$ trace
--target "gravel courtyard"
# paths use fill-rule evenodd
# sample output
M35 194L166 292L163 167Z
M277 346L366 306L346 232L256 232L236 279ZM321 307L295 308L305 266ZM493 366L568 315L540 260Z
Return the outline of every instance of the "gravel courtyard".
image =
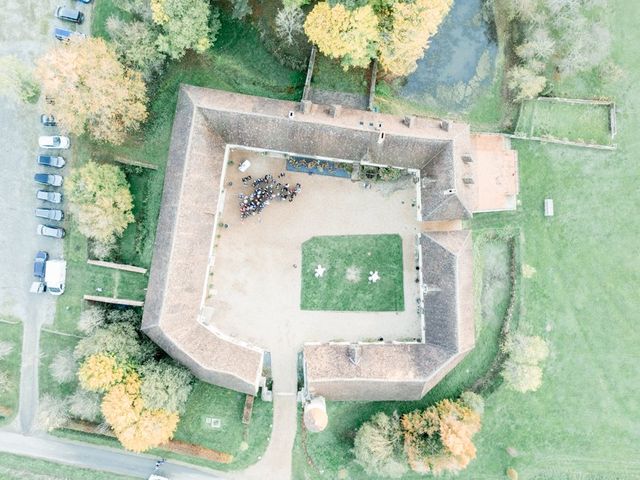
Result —
M415 205L416 186L411 182L390 194L379 191L376 185L369 189L347 179L287 172L283 183L302 184L302 191L293 202L274 200L261 214L241 221L239 216L238 193L249 193L249 188L242 185L241 178L246 174L255 178L270 173L275 175L285 170L285 159L269 157L244 151L234 151L229 155L233 163L228 167L225 180L226 196L220 223L229 225L218 229L219 238L215 239L215 263L206 302L209 322L228 334L271 351L274 365L274 377L282 378L282 370L291 371L287 376L290 390L295 391L295 356L305 341L347 340L351 341L376 339L395 340L420 337L420 322L416 307L418 289L416 281L415 235L419 232ZM359 234L399 234L402 239L404 271L404 293L405 309L401 312L350 312L304 311L300 310L301 258L301 244L313 236L324 235L354 235ZM245 174L240 173L237 166L247 157L253 164Z

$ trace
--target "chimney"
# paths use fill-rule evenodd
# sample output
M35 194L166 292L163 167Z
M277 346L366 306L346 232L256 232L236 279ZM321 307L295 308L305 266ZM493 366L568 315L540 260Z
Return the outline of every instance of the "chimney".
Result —
M462 157L463 162L466 164L474 163L473 162L473 157L469 154L463 154Z
M414 116L405 116L403 119L402 123L409 128L411 128L415 125L416 117Z
M331 105L329 114L334 118L338 118L340 116L342 108L342 106L338 104L334 105Z
M474 181L472 177L463 177L463 182L465 185L469 185L474 184Z
M451 126L450 122L446 120L441 120L440 123L440 128L444 130L445 131L449 131Z
M301 109L302 113L307 114L311 113L313 104L310 100L302 100L301 103Z

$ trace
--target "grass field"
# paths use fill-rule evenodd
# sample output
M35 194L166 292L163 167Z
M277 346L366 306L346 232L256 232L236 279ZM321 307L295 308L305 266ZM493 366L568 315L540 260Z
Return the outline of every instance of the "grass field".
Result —
M612 97L620 108L616 152L605 152L526 141L513 141L519 155L521 205L515 213L477 215L470 224L475 230L518 226L522 233L521 257L527 273L521 280L523 310L519 322L521 329L547 338L552 352L545 366L542 387L536 393L520 394L501 387L487 398L482 430L474 437L479 456L460 475L443 475L441 479L504 479L507 467L516 468L521 479L548 480L630 480L640 478L640 402L636 393L640 376L637 348L639 338L636 319L640 304L637 288L640 258L637 254L637 237L640 227L637 207L640 203L640 192L635 185L640 172L637 157L640 116L640 58L631 46L640 40L636 19L640 17L640 4L627 0L611 1L606 20L613 30L613 59L625 72L619 79L603 79L596 71L556 82L553 95L570 98ZM309 436L309 452L326 475L315 474L306 464L298 443L296 461L298 478L335 478L336 469L350 461L353 429L376 410L392 408L380 403L375 409L366 404L348 406L330 402L328 435ZM543 199L554 198L557 213L552 219L543 217ZM364 478L354 469L348 466L347 479ZM468 365L463 364L450 375L463 376ZM520 454L511 458L506 447L515 448ZM426 401L439 398L431 391ZM436 389L451 381L448 376Z
M318 52L314 67L314 73L312 79L312 87L324 90L346 92L364 95L368 94L368 69L360 68L351 68L346 71L341 67L339 62L335 60L325 56Z
M594 104L567 103L550 100L531 100L523 103L515 134L530 137L550 138L588 144L611 145L612 139L610 127L610 105Z
M132 477L71 466L38 459L31 457L26 457L4 453L0 453L0 477L4 480L84 480L88 479L95 480L133 480L138 477Z
M509 266L512 258L506 239L489 237L477 232L475 244L475 284L476 296L480 301L476 311L483 314L477 315L477 325L481 326L475 349L469 354L461 364L448 375L420 401L412 402L327 402L329 424L326 430L317 434L307 434L306 447L316 467L309 467L306 462L300 435L298 435L294 450L294 479L312 479L339 478L340 471L344 469L348 479L370 479L353 460L352 449L354 436L358 426L376 412L381 410L390 413L396 410L402 413L429 405L441 399L459 395L463 390L467 388L488 369L498 350L498 340L512 285L509 276ZM416 474L415 478L424 478Z
M314 237L302 244L302 260L301 309L306 310L349 311L404 311L403 280L402 241L399 235L355 235L353 236L328 236ZM379 271L380 280L374 283L368 281L369 272ZM326 270L322 278L316 278L314 273L317 265L322 265Z
M4 359L0 359L0 371L7 375L8 381L6 390L0 390L0 406L7 410L7 414L6 418L0 411L0 425L6 424L13 419L18 409L20 376L21 358L22 336L23 328L21 322L11 323L7 321L0 320L0 342L9 342L13 346L12 350Z

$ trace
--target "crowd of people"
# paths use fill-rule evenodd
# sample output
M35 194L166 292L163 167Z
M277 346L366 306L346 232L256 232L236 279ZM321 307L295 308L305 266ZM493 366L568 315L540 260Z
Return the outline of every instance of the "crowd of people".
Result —
M250 175L241 178L243 185L248 186L252 186L253 190L250 194L239 193L240 203L239 201L241 220L250 216L259 214L273 200L277 199L292 202L301 190L301 186L299 182L292 187L287 183L281 183L281 180L287 175L283 172L278 175L277 179L270 174L261 177L254 180Z

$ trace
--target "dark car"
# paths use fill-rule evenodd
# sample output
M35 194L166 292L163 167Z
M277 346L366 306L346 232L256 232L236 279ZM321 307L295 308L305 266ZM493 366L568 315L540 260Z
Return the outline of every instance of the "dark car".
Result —
M37 173L33 176L36 183L58 187L62 185L63 181L63 177L60 175L51 174L43 173Z
M45 208L35 208L35 216L37 217L44 218L49 220L60 221L64 218L64 213L61 209Z
M38 165L53 167L58 168L62 168L66 163L63 157L59 156L42 155L38 155L37 161Z
M74 31L69 30L64 28L63 28L58 27L54 28L54 37L59 40L62 41L69 40L69 38L73 35L77 35L81 38L86 38L86 35L80 32Z
M62 202L62 197L63 199L62 193L58 192L43 190L37 190L37 199L52 203L58 204Z
M84 14L82 12L62 6L58 6L55 11L54 15L61 20L79 24L83 22L84 18Z
M45 274L46 261L48 260L48 253L44 251L38 251L34 259L33 272L34 277L42 279L44 278Z
M65 231L63 228L51 225L47 225L39 224L37 227L37 234L40 235L55 238L62 239L65 235Z
M58 124L57 123L54 116L52 115L42 114L40 117L41 124L45 126L55 126Z

